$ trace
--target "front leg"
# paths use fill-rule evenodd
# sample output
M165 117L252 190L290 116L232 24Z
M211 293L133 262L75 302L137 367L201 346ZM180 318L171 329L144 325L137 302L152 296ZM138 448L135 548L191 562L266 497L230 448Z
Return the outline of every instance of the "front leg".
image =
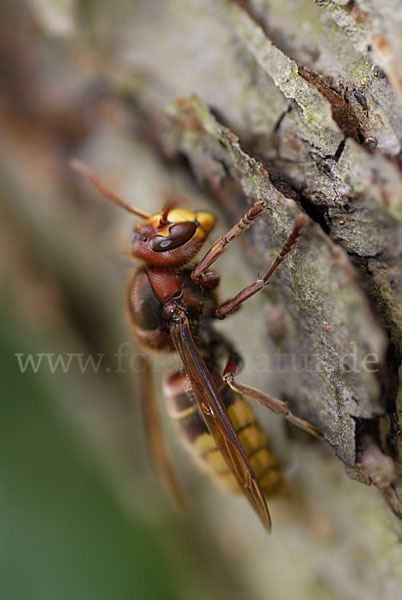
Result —
M198 265L193 271L191 275L193 281L203 286L203 281L208 274L207 271L211 265L215 262L224 251L227 245L233 240L239 236L252 224L261 217L266 207L266 202L262 200L254 204L232 229L224 236L217 240L206 254Z
M307 217L301 214L298 218L292 231L288 237L280 252L272 262L265 274L261 279L258 279L238 293L233 299L225 303L216 309L215 316L219 319L223 319L237 310L242 303L263 289L272 275L292 248L298 237L302 228L307 223Z

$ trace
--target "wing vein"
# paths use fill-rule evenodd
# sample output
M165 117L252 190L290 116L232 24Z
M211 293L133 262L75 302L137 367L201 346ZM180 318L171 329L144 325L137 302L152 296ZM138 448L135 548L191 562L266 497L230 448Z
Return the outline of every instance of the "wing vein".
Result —
M170 331L176 348L182 360L186 372L190 380L193 391L201 409L201 413L208 429L228 466L238 482L240 487L268 531L271 529L271 521L265 498L258 481L231 421L214 381L202 357L192 336L187 316L179 309L179 317L173 318L170 324Z

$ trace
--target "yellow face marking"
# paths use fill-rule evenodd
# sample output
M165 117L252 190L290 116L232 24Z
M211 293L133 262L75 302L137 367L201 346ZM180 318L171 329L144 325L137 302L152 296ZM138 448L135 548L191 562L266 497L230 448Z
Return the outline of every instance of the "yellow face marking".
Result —
M144 222L145 224L149 224L155 227L156 228L158 228L160 223L161 213L155 215L153 215L148 219L145 221Z
M195 238L202 242L205 240L208 234L212 229L215 223L215 217L210 213L203 211L195 212L187 209L175 208L168 212L168 219L169 223L161 227L160 224L162 213L159 213L150 217L146 222L154 227L158 230L157 232L159 236L165 237L169 237L169 229L170 225L179 223L190 222L194 222L198 221L199 224L194 234L194 238Z
M168 219L170 223L191 222L197 219L196 213L193 211L185 209L176 208L169 211L168 215ZM162 215L159 215L159 219L160 217Z
M201 211L196 213L196 219L200 224L200 225L205 232L205 233L209 233L213 228L215 223L215 216L210 213L203 211Z
M158 229L158 235L162 236L167 237L169 230L169 225L175 223L190 222L194 222L197 218L197 214L196 212L183 209L172 209L168 214L168 218L169 224L166 225L160 228L160 221L163 213L159 213L150 217L146 222Z

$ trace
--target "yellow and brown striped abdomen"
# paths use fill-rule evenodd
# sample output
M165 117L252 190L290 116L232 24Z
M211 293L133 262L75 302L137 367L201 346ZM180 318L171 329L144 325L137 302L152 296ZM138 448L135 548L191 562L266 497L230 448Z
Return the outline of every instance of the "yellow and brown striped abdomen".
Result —
M164 381L164 391L168 404L168 410L170 415L174 420L187 446L204 468L216 479L227 488L234 492L240 491L237 481L231 472L208 430L200 413L197 402L192 394L190 385L185 375L179 372L168 374ZM273 496L283 491L285 487L281 471L276 458L270 447L266 436L257 421L251 409L243 397L232 391L228 386L224 385L220 392L231 420L242 445L264 493L268 497Z

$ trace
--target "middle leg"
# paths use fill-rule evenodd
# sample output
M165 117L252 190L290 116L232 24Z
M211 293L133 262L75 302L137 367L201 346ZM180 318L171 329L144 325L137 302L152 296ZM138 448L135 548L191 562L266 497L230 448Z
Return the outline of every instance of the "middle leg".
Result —
M235 376L238 372L237 360L236 356L229 355L228 361L224 370L223 377L224 381L236 392L258 402L276 414L282 416L294 425L319 439L325 439L323 433L317 427L293 414L290 410L287 402L275 398L255 388L248 386L236 381Z

